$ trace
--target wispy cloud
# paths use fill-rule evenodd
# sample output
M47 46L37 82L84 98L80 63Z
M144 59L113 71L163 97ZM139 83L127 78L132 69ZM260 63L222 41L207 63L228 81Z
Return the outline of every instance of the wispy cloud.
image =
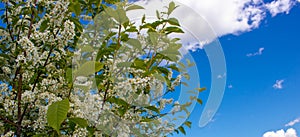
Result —
M222 76L221 74L217 76L218 79L222 79L225 78L227 74L225 72Z
M282 83L283 85L284 80L276 80L276 82L273 86L274 89L282 89L283 88Z
M288 0L275 0L277 1L272 1L272 2L265 5L266 7L270 12L273 17L280 13L284 13L288 14L290 10L293 6L294 5L294 1Z
M295 129L291 128L286 131L283 130L283 129L276 131L269 131L263 134L263 137L298 137Z
M262 54L264 50L264 48L262 47L260 48L259 48L257 52L253 53L248 53L246 56L250 57L259 55L263 55Z
M290 126L294 126L296 124L300 122L300 117L296 119L292 121L291 121L285 125L286 127Z

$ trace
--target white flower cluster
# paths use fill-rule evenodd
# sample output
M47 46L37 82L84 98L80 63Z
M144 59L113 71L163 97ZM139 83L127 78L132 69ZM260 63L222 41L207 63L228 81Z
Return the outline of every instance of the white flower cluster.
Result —
M9 33L7 31L0 29L0 34L1 40L0 38L0 43L7 40L9 37Z
M6 113L5 112L6 116L11 116L15 113L17 113L17 102L13 100L15 96L13 95L10 96L9 95L5 96L2 100L3 100L3 105L4 109L3 109Z
M130 131L129 127L125 124L122 124L118 126L119 128L119 129L117 137L130 137L130 133L129 135Z
M148 82L149 82L151 78L150 77L147 77L143 78L132 78L127 81L131 84L139 85L143 87L145 87Z
M5 134L0 136L3 137L13 137L14 136L14 132L10 131Z
M176 86L180 85L181 80L182 76L180 75L179 74L176 78L171 84L170 90L174 90Z
M174 107L172 108L171 113L173 114L180 111L180 105L178 101L175 101L174 103Z
M38 47L34 46L34 44L26 37L24 37L17 42L22 46L22 47L25 51L26 52L26 56L25 56L21 54L18 57L16 61L17 62L23 61L25 64L27 61L31 61L33 64L33 66L36 66L37 61L38 63L39 58ZM18 66L21 64L16 65Z
M16 67L19 67L22 63L26 63L26 57L25 59L24 55L20 55L22 54L18 55L16 60L14 61L17 63Z
M76 127L76 129L73 133L73 136L71 137L87 137L88 136L88 132L86 128L82 128Z
M5 66L0 69L2 69L4 73L9 74L11 74L11 69Z
M75 94L72 94L71 97L72 100L70 100L74 102L70 104L72 108L71 110L74 116L86 119L92 122L93 123L97 124L98 119L97 119L101 113L102 107L102 98L97 94L86 93L82 98L84 98L81 100L79 95ZM104 109L108 109L108 107L106 105Z
M70 1L64 0L61 0L57 1L48 1L47 5L52 5L55 7L51 9L51 11L47 16L51 20L49 21L55 23L52 25L57 26L61 26L62 23L66 16L70 16L71 15L67 15L68 8L69 2Z
M61 37L60 37L62 41L66 42L64 43L62 44L65 45L66 45L68 41L68 40L72 39L75 35L75 27L74 23L69 20L68 20L64 22L64 29L61 33Z
M51 35L51 34L49 30L44 31L46 32L34 31L32 35L32 39L33 39L38 43L44 42L42 43L49 42L53 42L54 40L53 36L52 38ZM39 24L38 24L39 26L41 25Z
M2 93L6 93L8 90L8 85L7 84L2 82L0 85L0 92L3 94L0 94L0 96L4 94Z
M169 104L173 103L173 99L172 98L170 99L164 99L164 98L160 100L160 103L159 108L162 110L165 108L166 104Z

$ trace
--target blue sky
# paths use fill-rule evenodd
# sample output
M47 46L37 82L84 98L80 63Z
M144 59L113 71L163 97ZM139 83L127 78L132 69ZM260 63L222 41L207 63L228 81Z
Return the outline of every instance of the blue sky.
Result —
M259 27L247 32L243 32L238 35L234 35L228 34L224 35L219 38L221 44L226 58L227 70L227 86L222 103L217 113L209 124L203 128L198 127L198 121L205 105L197 105L192 114L190 119L193 123L192 129L187 129L187 137L262 137L264 133L271 131L286 130L293 127L298 133L298 137L300 134L300 123L297 123L292 126L284 126L288 123L300 117L300 94L299 90L300 86L300 57L298 45L300 46L299 36L300 28L300 4L298 3L287 13L277 14L273 18L269 12L261 22ZM197 62L201 80L201 85L209 88L199 96L205 101L208 97L211 78L210 73L209 63L207 59L206 54L203 50L198 50L192 53ZM277 80L284 80L281 89L273 87ZM246 55L250 53L254 54L259 51L259 48L264 48L261 54L249 57ZM182 135L174 135L177 137ZM231 84L232 88L228 87ZM272 137L278 137L274 135Z

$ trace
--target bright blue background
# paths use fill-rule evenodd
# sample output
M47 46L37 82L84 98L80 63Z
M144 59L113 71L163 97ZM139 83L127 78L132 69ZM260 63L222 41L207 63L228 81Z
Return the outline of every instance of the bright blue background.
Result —
M281 129L289 129L284 125L300 116L300 56L299 52L300 40L300 7L298 3L288 14L281 14L274 17L268 16L258 28L252 31L237 36L231 35L224 36L219 39L222 45L226 59L227 65L227 86L232 84L233 88L227 88L221 105L212 122L203 128L198 128L198 122L205 104L197 106L192 113L190 120L193 122L192 129L187 129L187 137L261 137L266 131L275 131ZM205 102L209 93L210 82L211 78L209 64L205 52L202 50L192 53L197 62L201 79L201 85L209 88L203 93L200 96ZM247 57L245 54L257 52L260 47L265 47L263 54L259 56ZM277 90L272 87L275 82L284 78L283 89ZM298 136L300 133L300 123L291 127L298 131ZM175 137L183 136L185 135L175 135Z

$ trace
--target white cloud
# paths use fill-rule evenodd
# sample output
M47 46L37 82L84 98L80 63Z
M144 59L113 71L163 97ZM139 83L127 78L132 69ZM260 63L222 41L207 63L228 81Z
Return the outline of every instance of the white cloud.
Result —
M228 85L229 90L230 89L233 88L233 85L229 84L231 85Z
M300 122L300 117L296 119L292 121L291 121L285 125L286 127L289 126L293 126L298 123Z
M225 78L227 74L225 72L222 76L221 74L217 76L217 79L221 79Z
M282 89L283 88L282 83L283 85L284 80L276 80L276 82L273 86L274 89Z
M263 55L262 54L264 50L264 48L262 47L260 48L259 48L257 52L253 53L248 53L246 56L250 57L259 55Z
M298 137L295 129L291 128L289 129L285 132L283 129L276 131L271 131L264 133L263 137Z
M280 13L287 13L287 15L294 4L294 2L290 0L275 0L277 1L272 1L272 2L265 5L266 7L270 12L272 16L275 16Z
M206 44L211 42L217 38L229 34L239 34L245 32L247 32L259 27L260 24L265 17L269 11L273 17L274 16L280 13L288 13L291 8L294 4L293 4L292 0L275 0L265 4L262 0L176 0L177 5L181 5L174 11L175 12L171 15L178 18L186 33L182 36L181 34L182 42L189 49L194 50L202 48ZM146 9L142 10L131 11L130 17L136 19L141 18L144 13L148 16L152 16L152 20L156 18L155 11L157 10L161 11L166 9L162 7L169 5L168 4L171 0L144 0L136 2L136 4L141 5Z

